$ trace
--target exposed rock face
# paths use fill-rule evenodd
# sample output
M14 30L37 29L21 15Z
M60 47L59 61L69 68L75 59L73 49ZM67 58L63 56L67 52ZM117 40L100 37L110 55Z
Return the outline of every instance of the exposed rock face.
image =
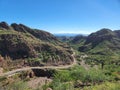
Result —
M14 23L10 25L12 26L11 27L15 30L19 32L23 32L26 33L26 30L22 27L19 25L15 23Z
M4 29L9 30L10 28L10 26L5 22L1 22L0 25L0 29Z
M40 58L41 60L49 65L53 64L57 65L62 64L69 64L73 62L73 58L71 56L72 52L70 48L66 47L65 46L65 45L58 40L51 34L47 32L40 30L32 29L22 24L19 24L13 23L10 27L7 23L3 22L1 23L0 24L0 54L5 57L5 56L9 56L13 59L30 58ZM39 65L41 65L39 61L38 63L37 61L35 62L30 62L30 64L34 66Z
M33 71L35 75L35 76L42 77L48 77L49 78L53 76L53 73L55 73L55 70L45 69L33 69Z

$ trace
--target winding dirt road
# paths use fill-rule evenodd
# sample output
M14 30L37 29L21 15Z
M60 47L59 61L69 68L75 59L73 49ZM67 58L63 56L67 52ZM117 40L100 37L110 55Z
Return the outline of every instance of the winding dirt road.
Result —
M34 69L66 69L72 67L77 64L76 61L75 56L74 58L75 53L74 51L72 55L71 55L73 58L73 63L69 65L65 65L57 66L50 66L36 67L25 67L18 69L7 72L0 75L1 76L10 76L23 71Z

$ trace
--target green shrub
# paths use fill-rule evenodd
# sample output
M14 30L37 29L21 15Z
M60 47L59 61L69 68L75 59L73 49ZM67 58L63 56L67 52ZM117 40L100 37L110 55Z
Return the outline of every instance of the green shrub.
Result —
M100 85L97 85L89 87L85 87L84 90L120 90L120 83L118 82L115 83L111 82L106 82Z
M70 77L70 72L68 70L65 70L58 72L54 74L54 78L55 80L59 79L61 83L62 82L66 82L72 80L71 75Z
M20 82L16 82L9 85L5 87L6 88L2 90L30 90L27 85L28 84L22 81L18 81Z

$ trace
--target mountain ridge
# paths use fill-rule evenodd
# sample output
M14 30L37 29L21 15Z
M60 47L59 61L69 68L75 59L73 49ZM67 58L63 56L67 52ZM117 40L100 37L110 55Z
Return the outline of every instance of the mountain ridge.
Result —
M83 52L83 51L87 52L85 51L90 51L95 49L96 47L100 46L102 50L102 45L104 50L105 48L103 47L108 47L110 49L114 51L116 49L120 49L120 45L119 47L120 43L120 36L119 38L120 33L117 32L120 32L119 30L117 31L113 31L109 29L104 28L96 32L90 34L86 39L84 43L80 48L79 46L79 50Z
M8 56L13 59L37 58L38 58L39 64L42 61L50 65L55 64L68 64L72 62L73 60L71 56L72 52L67 44L64 44L58 40L55 36L48 32L42 30L34 29L29 28L29 27L22 24L18 24L14 23L9 26L6 22L1 22L0 25L0 53L3 57Z

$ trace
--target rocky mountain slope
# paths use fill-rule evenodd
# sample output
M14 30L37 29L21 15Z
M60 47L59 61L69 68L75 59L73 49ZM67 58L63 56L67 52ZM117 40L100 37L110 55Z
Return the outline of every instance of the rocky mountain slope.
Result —
M86 39L85 44L84 42L83 46L79 47L80 52L81 51L86 51L84 52L88 51L93 52L94 50L94 54L96 51L96 53L102 51L102 50L105 51L111 51L109 50L113 51L117 51L120 50L120 36L119 38L120 34L118 29L118 31L113 31L109 29L104 29L106 28L102 29L96 32L89 35Z
M34 29L28 27L22 24L18 24L14 23L10 25L9 25L5 22L1 22L0 25L0 54L4 57L8 56L12 59L14 60L19 59L30 59L30 63L32 58L35 58L37 62L42 62L47 63L51 65L52 64L58 64L56 65L63 64L68 64L72 63L73 59L71 56L72 52L68 45L61 43L56 37L51 34L47 32L42 30ZM34 59L32 60L35 61Z
M108 64L110 65L111 63L116 65L120 65L120 55L119 57L120 53L120 30L117 30L113 31L109 29L105 28L102 29L96 32L92 33L86 37L76 36L72 41L72 43L70 43L73 48L79 51L79 55L87 54L88 57L85 60L86 63L93 65L100 64L102 69L105 64L109 65Z

